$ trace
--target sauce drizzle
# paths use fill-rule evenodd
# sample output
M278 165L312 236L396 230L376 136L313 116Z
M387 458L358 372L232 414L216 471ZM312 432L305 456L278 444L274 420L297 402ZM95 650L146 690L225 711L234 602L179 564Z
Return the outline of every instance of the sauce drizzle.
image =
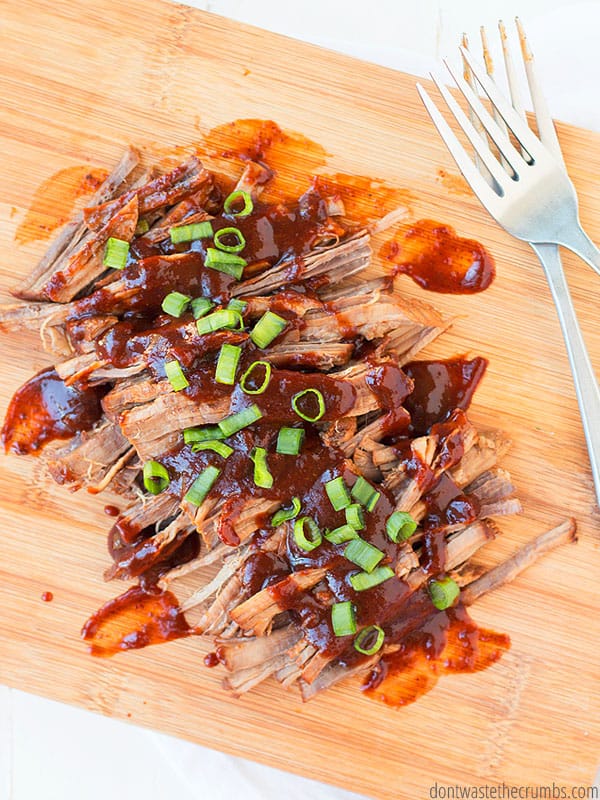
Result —
M68 439L78 432L89 430L102 415L101 398L103 391L91 388L81 388L76 385L67 386L59 377L54 368L47 368L26 382L14 395L7 411L1 435L1 439L6 452L12 452L20 455L37 453L44 444L54 439Z
M473 294L483 291L489 287L495 276L495 265L492 257L480 243L473 240L459 237L452 227L429 220L420 220L407 229L403 229L383 245L380 256L395 265L394 274L407 274L424 289L441 293L458 294Z

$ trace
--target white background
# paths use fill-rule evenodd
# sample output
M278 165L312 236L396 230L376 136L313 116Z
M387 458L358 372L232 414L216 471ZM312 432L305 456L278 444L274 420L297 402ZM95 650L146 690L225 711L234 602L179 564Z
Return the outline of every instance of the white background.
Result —
M220 800L243 796L246 800L326 800L350 800L358 796L186 743L0 686L0 800L151 800L205 798ZM335 0L304 0L290 4L284 0L199 0L188 4L415 74L424 74L436 66L437 58L455 52L457 40L464 29L474 41L480 23L492 28L500 16L507 22L517 13L524 20L554 117L600 131L600 58L599 54L600 2L583 3L554 0L371 0L367 3Z

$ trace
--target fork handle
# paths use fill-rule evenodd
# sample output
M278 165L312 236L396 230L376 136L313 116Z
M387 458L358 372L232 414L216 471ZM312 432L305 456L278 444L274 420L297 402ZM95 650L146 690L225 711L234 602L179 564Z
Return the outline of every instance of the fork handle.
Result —
M564 235L562 240L557 243L562 245L573 252L585 261L596 273L600 275L600 250L581 228L580 224L569 226L568 234Z
M584 342L562 266L558 246L551 244L531 244L544 269L556 307L563 334L570 363L591 465L597 500L600 505L600 392L594 371Z

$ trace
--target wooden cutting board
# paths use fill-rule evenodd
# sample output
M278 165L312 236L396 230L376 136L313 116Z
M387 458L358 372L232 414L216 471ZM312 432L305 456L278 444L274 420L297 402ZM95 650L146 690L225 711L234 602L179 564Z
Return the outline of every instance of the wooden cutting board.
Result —
M504 464L512 473L525 509L522 517L502 523L504 535L489 546L483 560L492 561L571 514L579 521L580 541L551 555L473 610L478 622L511 635L513 648L501 662L483 673L442 678L434 690L415 705L397 711L366 699L352 682L305 706L271 682L237 702L220 691L220 675L202 667L203 646L193 639L106 659L89 658L78 635L83 620L121 587L106 586L100 578L106 563L104 502L82 494L72 496L42 480L36 460L4 458L0 486L3 523L0 550L0 681L380 798L427 798L431 784L591 784L599 750L598 642L600 634L597 581L600 566L598 514L571 379L556 317L540 268L528 247L503 234L462 186L416 95L413 78L185 7L152 0L96 0L92 2L25 0L1 5L0 56L0 279L4 290L30 268L47 243L40 240L15 243L38 186L62 169L112 166L127 142L164 148L196 141L212 126L237 118L268 118L323 145L327 170L374 176L410 190L413 216L438 219L483 242L495 256L498 276L490 291L471 297L427 295L443 311L461 316L431 354L475 352L491 359L471 417L478 424L509 429L515 444ZM583 222L590 234L600 241L600 136L561 124L559 131L569 169L579 192ZM581 262L567 255L564 262L595 367L600 369L599 280ZM1 412L18 385L47 362L33 334L2 337ZM408 294L425 295L407 278L401 279ZM45 589L55 593L52 604L39 599Z

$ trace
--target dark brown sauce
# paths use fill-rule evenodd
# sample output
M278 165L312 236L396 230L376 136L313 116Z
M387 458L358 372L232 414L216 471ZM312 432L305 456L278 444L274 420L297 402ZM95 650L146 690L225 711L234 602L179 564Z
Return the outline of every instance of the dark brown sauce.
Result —
M433 614L427 622L403 638L397 651L384 655L364 684L364 691L370 697L395 707L403 706L411 703L433 688L441 675L462 672L474 672L487 668L497 661L510 647L510 637L480 627L472 620L464 607L459 605L446 611Z
M366 382L370 390L378 399L382 408L387 411L383 425L383 434L387 436L396 435L405 432L411 421L410 414L404 406L406 400L414 390L413 381L401 368L389 363L375 364L366 377Z
M102 606L86 623L82 630L82 637L89 645L90 653L95 656L106 657L124 650L135 649L187 636L192 632L179 608L177 600L171 592L146 592L140 587L133 587L123 594Z
M41 596L41 600L45 602L51 602L54 598L54 594L50 591L44 591Z
M231 287L236 282L234 278L222 272L204 266L206 247L211 245L210 240L197 240L186 250L186 245L156 244L145 248L139 260L131 260L120 276L118 297L108 288L101 288L76 303L73 315L74 319L92 314L120 313L127 312L152 318L158 314L165 295L174 290L194 297L202 295L211 298L217 303L225 303L229 300ZM312 190L293 204L273 206L257 202L251 216L241 219L224 215L216 216L212 223L214 231L234 225L242 232L246 240L243 255L249 265L246 269L254 274L253 265L260 264L262 270L281 262L290 262L283 279L294 283L300 259L324 236L334 233L343 233L343 229L328 218L322 198Z
M466 495L448 475L444 473L433 488L423 497L427 510L426 515L422 523L426 530L435 530L444 527L470 523L477 518L480 510L479 504L475 496Z
M104 508L104 512L107 516L116 517L114 516L119 516L120 512L120 510L117 506L113 505L106 505Z
M289 566L288 561L277 554L260 551L256 551L245 561L242 576L242 584L251 596L268 585L276 582L286 577L289 573Z
M468 423L465 413L459 407L451 413L446 421L436 423L430 427L430 434L438 437L437 462L438 470L443 469L448 470L459 463L464 454L464 431Z
M219 658L216 652L210 652L204 657L203 661L204 665L209 668L213 668L217 666L221 663Z
M64 168L55 173L41 183L35 191L25 217L16 230L15 240L22 245L31 241L47 238L58 227L65 223L71 216L77 199L96 191L108 175L105 170L84 165Z
M114 563L108 574L110 578L117 569L121 578L139 578L144 587L150 587L166 572L173 567L186 563L196 557L200 550L200 538L196 532L189 534L185 531L181 531L166 543L155 539L156 527L152 525L142 529L129 522L125 515L112 526L108 536L108 549Z
M462 357L445 360L414 361L404 365L403 370L413 383L414 387L410 395L406 398L404 405L411 417L410 429L413 436L426 435L435 423L444 422L455 409L459 408L465 410L469 407L474 393L484 374L488 363L486 359L479 357L468 360Z
M102 415L101 402L102 391L90 388L83 389L75 385L66 386L53 368L47 368L32 378L17 391L12 399L6 414L1 436L6 451L21 454L32 454L38 452L45 443L58 439L67 439L81 431L89 430Z
M396 265L395 272L408 275L423 288L435 292L455 294L471 294L480 292L489 287L495 276L495 266L492 257L482 245L476 241L459 237L453 228L430 220L420 220L410 227L397 232L392 239L385 243L380 252L381 257Z

